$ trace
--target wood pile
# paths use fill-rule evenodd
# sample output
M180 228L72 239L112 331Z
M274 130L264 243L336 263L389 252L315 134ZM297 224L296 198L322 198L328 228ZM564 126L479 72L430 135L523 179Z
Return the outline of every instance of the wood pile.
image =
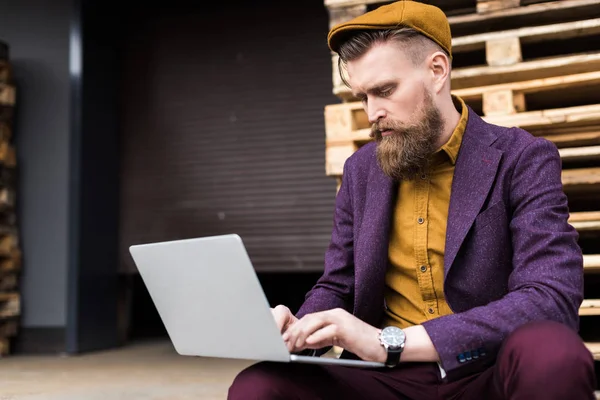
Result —
M21 253L18 241L15 207L16 177L16 156L13 144L13 120L16 90L13 83L11 66L8 55L8 45L0 41L0 356L10 354L10 340L18 333L20 310L19 275L21 263Z
M585 302L581 305L582 332L596 358L600 360L600 340L600 330L593 328L600 315L600 292L600 216L600 2L596 0L562 0L558 1L514 0L419 0L439 7L448 15L453 36L453 53L452 90L488 122L504 126L519 126L537 136L545 137L557 145L563 164L563 183L571 212L570 222L579 232L586 273ZM370 124L360 102L356 101L339 76L336 55L332 53L333 92L342 102L325 106L326 150L326 174L340 181L344 163L353 152L369 141ZM324 0L332 26L390 2L371 0Z

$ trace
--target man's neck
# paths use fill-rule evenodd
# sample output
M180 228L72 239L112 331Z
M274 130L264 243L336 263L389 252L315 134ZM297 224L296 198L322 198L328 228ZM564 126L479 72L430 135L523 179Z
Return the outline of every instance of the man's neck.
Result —
M456 108L451 98L449 98L440 108L441 114L443 115L444 125L444 129L439 139L436 147L439 149L448 142L460 120L461 114Z

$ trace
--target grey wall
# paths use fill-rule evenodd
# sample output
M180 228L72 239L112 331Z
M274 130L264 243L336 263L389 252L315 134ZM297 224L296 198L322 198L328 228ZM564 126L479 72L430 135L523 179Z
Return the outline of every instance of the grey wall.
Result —
M64 327L66 323L66 304L68 225L69 87L69 22L72 2L65 0L0 0L0 39L10 44L10 60L13 65L17 88L17 109L15 131L19 173L18 214L24 259L22 281L22 327Z

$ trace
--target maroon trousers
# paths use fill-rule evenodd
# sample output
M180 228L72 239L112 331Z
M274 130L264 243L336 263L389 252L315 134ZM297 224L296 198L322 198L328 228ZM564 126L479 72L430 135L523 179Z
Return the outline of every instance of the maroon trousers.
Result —
M499 353L494 366L461 379L443 383L437 363L404 363L393 369L366 369L338 366L325 366L305 364L260 362L249 367L237 376L230 388L228 398L233 400L270 399L408 399L429 400L446 399L527 400L576 399L580 400L595 399L593 392L596 386L593 357L575 332L560 324L546 321L527 324L516 331L506 340Z

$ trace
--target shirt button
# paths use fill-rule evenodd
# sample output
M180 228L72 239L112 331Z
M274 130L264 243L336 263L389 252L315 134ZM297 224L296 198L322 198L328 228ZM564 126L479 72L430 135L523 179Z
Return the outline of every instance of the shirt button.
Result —
M426 174L422 174L421 177L422 180L426 180L427 179L427 175Z
M421 217L418 218L418 223L421 224L423 224L424 223L424 219Z
M424 264L423 266L420 267L421 272L426 272L427 268Z
M432 314L434 313L434 310L431 308L429 308L428 311L431 315Z

